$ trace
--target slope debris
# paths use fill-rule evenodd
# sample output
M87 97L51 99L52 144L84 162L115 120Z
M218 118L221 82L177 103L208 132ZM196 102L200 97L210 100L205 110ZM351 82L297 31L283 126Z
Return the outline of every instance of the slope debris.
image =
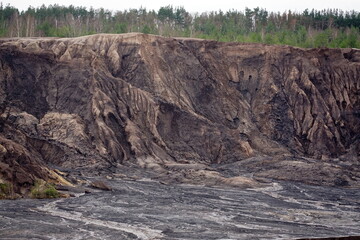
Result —
M227 184L239 186L253 186L268 178L338 186L354 185L359 178L360 132L360 49L305 49L283 46L256 44L230 43L184 38L167 38L151 35L133 33L117 35L102 34L73 38L22 38L0 39L0 87L1 117L0 148L1 152L0 179L12 182L17 186L31 185L35 178L49 179L55 167L93 173L109 170L115 172L125 166L136 166L149 171L157 178L166 181L191 182L209 184ZM252 177L246 177L250 172Z

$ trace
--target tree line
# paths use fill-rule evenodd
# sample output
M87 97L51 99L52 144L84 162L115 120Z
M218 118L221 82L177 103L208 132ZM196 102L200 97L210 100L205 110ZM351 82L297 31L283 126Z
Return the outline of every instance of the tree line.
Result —
M287 11L282 13L278 12L269 12L265 9L258 8L250 9L246 7L244 11L230 10L226 12L218 11L191 14L182 7L174 7L170 5L162 7L157 11L143 8L120 11L110 11L102 8L98 9L69 6L52 5L35 8L30 7L25 11L20 11L14 7L0 3L0 37L74 37L98 33L117 33L138 32L173 37L191 37L209 39L220 41L254 42L272 44L283 44L302 47L345 47L360 48L360 13L356 11L343 11L338 9L316 10L306 10L302 12Z

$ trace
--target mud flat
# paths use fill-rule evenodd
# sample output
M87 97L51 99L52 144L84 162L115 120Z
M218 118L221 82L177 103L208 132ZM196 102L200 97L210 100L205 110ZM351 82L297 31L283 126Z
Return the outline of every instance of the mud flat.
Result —
M360 236L360 192L354 189L311 186L297 183L281 182L273 183L268 187L244 190L227 187L210 187L180 184L165 185L155 181L145 179L137 181L109 180L113 191L90 193L73 198L54 200L40 200L24 199L13 201L0 201L0 239L7 239L297 239Z

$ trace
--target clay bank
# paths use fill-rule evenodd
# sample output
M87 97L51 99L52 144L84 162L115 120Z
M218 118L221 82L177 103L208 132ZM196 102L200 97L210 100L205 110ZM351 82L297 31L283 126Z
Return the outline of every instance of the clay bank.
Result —
M139 208L118 208L123 214L115 214L117 201L122 201L126 205L135 200L128 189L51 202L32 200L20 200L23 209L28 209L29 218L17 223L23 225L44 213L52 221L64 220L64 231L68 231L66 224L73 223L96 237L97 231L88 232L91 223L104 230L100 238L114 236L109 231L124 231L124 236L156 238L237 238L236 229L244 229L246 235L253 230L271 233L270 238L313 237L306 234L309 225L331 226L331 211L338 213L343 220L333 222L345 227L332 232L328 229L311 229L315 236L327 236L327 231L337 236L347 236L346 232L358 233L357 217L359 203L354 196L359 189L360 119L360 51L356 49L305 49L283 46L256 44L230 43L184 38L167 38L151 35L134 33L118 35L103 34L72 38L22 38L0 39L0 184L10 184L16 196L27 196L39 179L60 188L91 185L90 179L95 177L111 179L114 189L121 189L119 181L131 188L135 183L136 193L149 191L138 203ZM155 213L146 213L145 201L150 201L152 206L161 203L147 197L162 195L151 188L156 183L170 191L165 204L180 206L178 220L184 222L183 230L176 230L170 221L168 229L164 224L170 216L165 212L151 225L149 219L156 219ZM194 223L184 215L195 210L172 198L181 198L173 188L181 192L204 191L195 205L202 214L198 219L202 223ZM246 217L235 212L243 211L224 204L239 206L240 193L250 196L240 201L248 208L260 194L257 208L265 207L269 215ZM306 184L303 190L310 188L311 195L300 196L287 213L275 207L290 204L288 200L296 192L293 188L297 184ZM139 221L142 215L145 222L140 235L123 229ZM322 191L339 191L342 200L316 195L315 185ZM283 233L268 230L275 227L275 215L279 224L296 224L296 229L284 227ZM108 218L116 218L125 213L130 219L101 219L107 206L115 213ZM213 230L205 229L206 223L216 223L217 216L222 222L227 235L215 226ZM276 190L264 193L265 189L274 187L278 182L287 195L281 197ZM106 204L96 213L89 210L101 197ZM3 213L1 222L14 226L15 219ZM311 206L303 213L299 209L307 198L311 199ZM350 215L342 214L342 203L351 208ZM139 180L146 178L156 182L151 184L140 184ZM9 210L14 203L6 201L0 205ZM199 226L199 236L191 236L195 226ZM269 218L271 223L262 225L255 222ZM80 206L82 201L88 201L90 205L85 205L83 214ZM71 206L73 200L74 209L61 210L66 205ZM274 207L272 201L285 201ZM231 199L229 204L219 196ZM344 221L355 227L346 228ZM184 188L182 184L192 184L190 188ZM319 209L327 210L325 217ZM72 211L76 212L74 218L70 218ZM38 232L46 226L39 226ZM299 228L304 223L304 231Z

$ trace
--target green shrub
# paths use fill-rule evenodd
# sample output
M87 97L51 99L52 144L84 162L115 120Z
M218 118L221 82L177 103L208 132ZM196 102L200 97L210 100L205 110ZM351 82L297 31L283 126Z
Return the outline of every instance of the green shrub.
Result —
M43 199L46 198L58 198L60 197L60 193L55 189L54 185L53 185L42 180L36 180L34 185L31 190L30 196L33 198Z
M51 186L48 186L44 192L46 197L49 198L58 198L60 195L58 191L56 190L54 186L50 185Z
M10 199L14 197L14 193L12 184L4 182L5 183L0 183L0 199L7 199L11 198Z

